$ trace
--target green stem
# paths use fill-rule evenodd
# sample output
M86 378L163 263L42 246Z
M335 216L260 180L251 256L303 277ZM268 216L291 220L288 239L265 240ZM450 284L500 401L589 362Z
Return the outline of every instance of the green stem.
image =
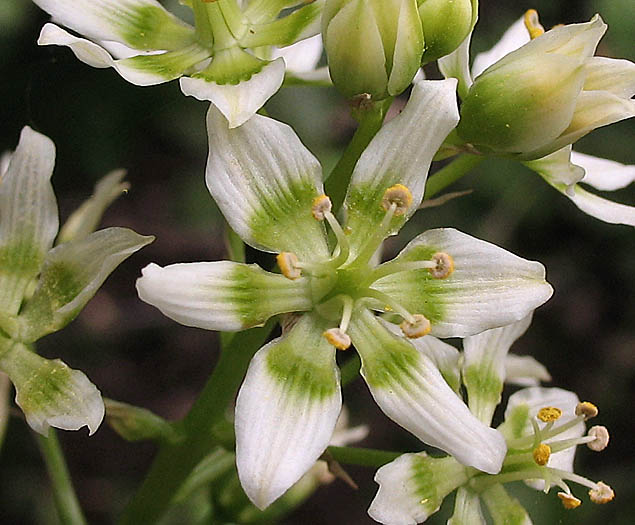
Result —
M486 157L467 154L463 154L452 161L429 178L426 184L424 199L429 199L441 191L461 178L481 163Z
M55 430L51 428L47 438L39 434L36 435L38 444L45 462L52 486L55 504L58 512L60 523L72 525L78 525L87 524L84 517L72 484L70 476L58 438Z
M374 103L368 108L360 109L355 112L359 125L351 141L335 167L331 172L325 183L326 194L330 197L334 210L339 210L344 200L354 167L365 149L381 127L387 112L393 100L393 97Z
M349 464L368 467L379 467L392 461L403 454L402 452L397 452L357 447L342 447L330 446L327 450L338 463Z
M224 416L225 412L244 376L252 356L262 345L272 330L273 321L264 326L236 334L222 352L218 363L199 397L180 425L185 438L177 444L163 443L144 482L124 511L120 523L126 525L155 524L170 506L175 495L193 470L210 451L215 444L213 433L214 427Z

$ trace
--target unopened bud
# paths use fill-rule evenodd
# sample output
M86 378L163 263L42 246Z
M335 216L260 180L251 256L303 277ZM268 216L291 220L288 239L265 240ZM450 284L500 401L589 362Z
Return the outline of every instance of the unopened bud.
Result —
M475 21L472 3L477 10L477 3L470 0L418 0L418 9L423 29L425 46L422 62L428 63L449 54L455 50L468 35Z
M328 59L330 75L336 87L346 96L350 98L366 93L376 100L399 94L409 86L420 66L424 44L421 23L415 0L327 0L324 7L322 22L323 39Z

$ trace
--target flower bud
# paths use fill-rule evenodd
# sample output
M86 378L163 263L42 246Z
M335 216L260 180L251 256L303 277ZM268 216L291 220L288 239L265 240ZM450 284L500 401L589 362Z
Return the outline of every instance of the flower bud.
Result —
M593 58L593 53L607 26L597 16L587 23L557 27L535 38L492 65L477 77L462 105L461 118L457 131L460 137L484 153L512 157L527 160L543 157L575 141L596 127L635 115L634 103L629 100L631 92L623 93L610 83L610 79L617 67L624 76L632 77L633 72L626 61Z
M423 48L423 33L416 0L327 0L324 9L322 23L323 36L329 64L330 74L335 85L347 98L366 93L377 100L401 93L410 84L420 65Z
M455 50L467 36L475 23L478 6L477 0L418 0L418 9L422 24L425 44L423 58L424 63L431 62L449 54Z

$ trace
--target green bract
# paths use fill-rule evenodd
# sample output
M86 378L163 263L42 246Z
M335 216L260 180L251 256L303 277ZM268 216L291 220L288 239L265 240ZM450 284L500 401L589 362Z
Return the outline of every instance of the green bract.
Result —
M330 74L334 84L347 97L366 94L377 100L399 94L408 87L420 66L424 43L422 27L417 10L417 0L326 0L322 21L322 32L329 65Z
M74 36L56 25L48 23L43 27L38 44L68 46L80 60L94 67L112 67L129 82L138 85L153 85L180 78L180 86L184 94L213 102L229 120L231 126L240 125L258 110L281 86L285 73L285 59L274 48L288 46L319 32L319 18L324 0L310 2L282 0L243 2L236 0L217 0L213 2L195 0L185 3L193 10L194 28L167 11L155 0L33 0L37 4L53 16L55 21L91 39L87 40ZM307 63L315 67L315 53L302 49L303 57L292 60L299 73L295 81L321 79L306 77ZM280 12L287 8L302 6L280 19ZM321 43L315 40L312 44L321 50Z
M52 248L58 229L57 203L49 180L53 170L55 155L54 144L47 138L26 126L0 183L0 369L7 373L16 387L16 399L33 429L46 435L49 426L75 430L87 424L92 434L103 419L104 407L99 392L83 373L72 369L59 360L48 360L36 355L28 345L47 334L59 330L72 321L109 275L123 260L153 240L123 228L109 228L91 233L108 203L114 198L113 187L120 187L121 172L97 187L95 196L75 216L62 243Z
M487 472L497 473L506 450L501 435L476 419L443 378L430 356L409 341L428 332L444 337L470 335L523 318L552 295L542 265L515 256L498 247L452 229L431 230L415 238L394 260L378 265L375 255L384 238L397 232L421 204L429 165L441 142L458 121L454 80L417 82L403 111L379 131L359 160L352 175L340 223L332 211L330 199L323 194L321 166L288 126L257 114L240 127L230 128L227 121L212 105L208 114L209 152L206 181L210 191L234 231L253 247L276 253L282 275L266 272L256 266L223 261L146 267L137 283L140 298L183 324L217 330L239 330L264 323L268 316L287 313L283 335L262 347L253 358L236 404L236 447L238 471L244 490L254 503L262 509L280 496L313 464L327 446L342 405L335 349L354 345L362 359L362 373L378 405L392 419L430 445L449 451L465 464ZM377 316L377 312L392 312L402 318L401 329ZM333 231L335 243L329 243L325 225Z

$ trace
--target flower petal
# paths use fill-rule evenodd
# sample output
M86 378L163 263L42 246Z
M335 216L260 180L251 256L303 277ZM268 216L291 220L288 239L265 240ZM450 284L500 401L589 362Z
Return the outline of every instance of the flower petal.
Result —
M310 2L289 14L280 18L273 16L274 20L259 24L252 24L249 31L238 40L242 48L256 48L264 45L287 46L307 38L314 36L320 32L322 10L324 5L324 0L319 0ZM256 3L253 12L258 17L257 11L262 11ZM245 14L247 18L251 19L249 14ZM247 8L246 13L250 10Z
M72 213L60 230L57 242L61 243L76 239L82 239L86 237L96 229L105 211L115 199L122 195L129 187L128 183L122 181L126 174L126 170L116 170L111 172L99 180L95 186L93 195L88 199L76 210Z
M83 239L72 241L59 245L49 252L44 262L36 290L21 311L18 320L20 324L19 333L11 335L24 342L32 342L45 335L60 329L74 319L85 305L94 295L109 275L118 265L135 252L155 239L151 236L142 236L128 229L112 227L95 232Z
M229 127L234 128L241 125L251 118L280 87L284 79L285 68L283 59L277 59L264 65L260 71L254 74L247 80L234 84L229 83L223 84L207 79L201 75L180 78L180 84L181 90L185 95L192 96L199 100L205 100L210 101L216 106L229 122Z
M544 407L556 407L562 410L562 415L555 424L556 427L566 423L575 418L575 409L579 401L578 397L575 393L558 388L531 387L518 391L510 396L505 413L505 422L498 428L507 438L517 438L532 434L531 419L535 418L539 410ZM546 466L573 472L573 463L576 446L551 454ZM579 437L585 433L585 425L583 421L573 427L559 434L551 440L547 439L545 443ZM544 489L544 480L538 480L527 483L538 490Z
M469 477L465 467L451 457L435 458L429 456L424 452L416 454L405 454L388 464L381 467L377 472L374 479L379 485L379 489L369 508L368 513L374 520L386 525L415 525L424 521L439 509L443 500L448 494L468 481Z
M306 73L315 70L323 52L322 36L319 34L314 36L300 41L288 46L274 49L272 54L273 58L283 57L285 63L287 73Z
M569 192L566 186L551 181L547 176L542 176L549 184L571 200L580 210L587 214L605 222L613 224L623 224L631 226L635 226L635 207L630 206L614 202L595 195L586 191L576 184Z
M166 316L184 325L213 330L235 331L262 324L271 316L281 313L308 310L312 307L310 285L306 278L291 280L280 275L267 272L254 264L250 265L226 261L176 264L161 268L153 263L145 267L136 285L140 299L156 307Z
M584 86L584 91L607 91L620 97L620 98L629 99L635 95L635 63L627 60L602 57L592 57L585 62L585 68L586 76Z
M236 458L239 477L246 494L258 508L263 509L277 499L308 470L325 450L333 433L341 408L341 396L338 371L335 361L335 350L322 335L326 325L316 316L307 314L285 335L269 343L259 350L252 360L244 382L238 395L236 406Z
M420 313L430 320L432 327L431 334L440 337L463 337L518 321L549 299L553 290L545 280L545 269L540 263L523 259L499 247L452 229L428 230L410 242L397 258L387 264L429 260L436 252L443 252L450 255L454 262L454 272L445 279L436 279L425 269L404 271L383 277L374 283L371 287L387 294L413 314Z
M599 190L608 191L612 191L623 188L631 184L635 179L635 165L625 165L618 162L572 151L571 154L571 162L581 167L585 170L585 174L581 182L589 185Z
M448 385L430 359L424 354L416 350L407 340L388 331L371 312L364 308L355 313L348 330L352 340L362 359L362 373L376 402L387 416L426 443L439 448L451 454L462 463L490 473L495 473L499 471L506 452L505 441L498 432L477 420L460 398Z
M524 17L521 17L508 28L498 42L489 50L476 55L472 68L472 75L474 78L478 76L489 67L505 56L519 48L530 41L529 33L524 22Z
M360 249L381 222L386 213L381 204L385 191L392 186L399 184L406 186L412 194L412 202L405 214L393 217L391 234L395 233L416 210L421 202L428 171L432 158L447 135L457 124L459 118L456 99L456 79L440 81L422 81L414 86L409 100L401 114L382 127L361 156L353 172L345 203L348 227L352 229L350 239L353 253Z
M572 188L574 184L584 179L585 171L582 167L572 163L570 159L572 154L571 145L568 145L544 157L531 161L524 162L525 165L534 171L558 184L562 184Z
M536 386L543 381L551 381L551 376L545 366L530 356L520 356L512 354L507 354L505 361L505 378L506 383L522 386Z
M575 142L596 128L608 125L635 116L635 100L625 99L607 91L582 91L578 97L573 117L568 127L555 142L556 149Z
M323 193L321 167L317 160L300 141L294 131L287 125L263 116L255 115L243 125L237 128L230 128L227 121L215 107L211 105L207 118L210 150L206 170L207 186L231 226L245 242L257 248L273 252L293 252L302 260L314 260L328 257L328 250L323 224L314 219L311 212L314 199Z
M464 356L462 371L463 380L468 394L468 404L473 414L486 424L491 424L493 414L501 399L506 369L506 358L511 346L527 329L531 323L532 313L522 320L500 328L488 330L476 335L465 338L463 342Z
M532 525L532 522L526 510L518 500L510 496L502 484L495 484L481 493L481 497L485 503L492 518L494 525L506 525L510 524L519 525Z
M90 38L116 41L138 50L170 50L194 43L194 29L170 13L154 0L33 0L38 6L49 13L59 23Z
M439 370L445 380L456 393L461 389L461 372L459 364L461 353L453 346L433 336L428 335L420 338L410 340L410 343L419 351L431 359L434 364ZM401 330L396 324L385 322L380 317L380 321L390 331L399 336L403 335Z
M0 357L0 368L8 374L16 389L16 402L24 412L27 422L33 429L46 437L50 425L65 430L77 430L87 425L91 435L98 429L104 416L105 409L100 393L82 372L70 368L59 359L53 360L44 359L28 349L24 344L15 343Z
M438 58L438 66L440 71L446 79L455 77L458 81L458 92L461 98L465 98L473 82L471 73L469 67L469 53L472 34L471 32L456 50L444 57Z
M38 40L38 45L62 45L70 48L79 60L93 67L102 68L113 67L124 79L133 84L143 86L160 84L180 77L187 70L210 56L210 52L204 48L196 44L172 51L155 54L141 54L127 58L116 60L102 47L88 40L76 37L56 25L48 23L43 27Z
M483 515L478 494L466 487L462 486L457 489L453 516L448 520L447 525L488 525Z
M51 140L27 126L22 129L18 146L12 155L0 185L0 311L12 315L17 313L20 307L26 286L39 272L46 253L51 246L58 230L58 213L56 200L50 180L55 160L55 146Z

